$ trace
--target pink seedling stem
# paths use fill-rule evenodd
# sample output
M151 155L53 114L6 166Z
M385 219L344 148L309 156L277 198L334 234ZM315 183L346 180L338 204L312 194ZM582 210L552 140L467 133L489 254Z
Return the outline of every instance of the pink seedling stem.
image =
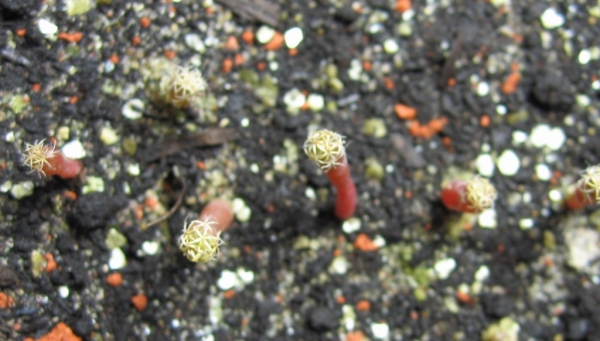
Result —
M600 202L600 166L591 166L586 169L579 180L570 190L565 202L565 207L570 210L578 210L590 205Z
M182 235L179 239L179 248L190 261L195 262L207 262L215 258L219 251L219 247L222 243L220 236L231 224L233 220L233 209L229 202L219 199L215 199L205 206L201 212L198 219L185 224Z
M353 216L357 203L357 193L355 184L351 177L348 163L346 157L343 137L337 133L327 130L316 130L307 140L304 145L305 152L307 156L318 164L330 180L337 191L337 195L335 209L336 216L341 220L345 220Z
M83 166L81 161L67 158L62 152L56 150L54 144L50 145L44 145L44 140L38 141L34 144L26 144L24 164L41 174L49 176L56 175L64 179L68 179L76 177L81 173Z
M443 188L441 195L441 199L443 203L448 209L464 213L480 213L485 209L492 207L497 195L496 189L487 179L477 177L470 181L456 180L452 180L448 185Z

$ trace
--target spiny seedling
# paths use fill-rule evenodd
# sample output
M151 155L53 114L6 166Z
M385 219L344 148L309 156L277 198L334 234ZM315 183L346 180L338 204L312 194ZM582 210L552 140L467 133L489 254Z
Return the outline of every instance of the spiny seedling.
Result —
M442 191L441 198L443 203L448 209L465 213L479 213L488 208L492 207L497 196L497 192L494 186L486 178L476 177L472 181L455 180L451 181Z
M581 178L578 181L572 188L566 200L565 204L568 209L574 210L579 209L592 204L600 202L600 165L588 167L582 174Z
M40 174L49 176L56 175L64 179L68 179L78 176L83 167L81 161L77 160L73 160L66 157L61 152L56 150L54 144L48 145L44 144L44 140L39 140L33 144L25 143L25 150L23 153L25 157L23 164L29 167Z
M195 103L205 95L208 86L201 73L196 67L186 67L178 66L170 81L168 87L168 92L167 101L176 107L182 108L186 108Z
M215 199L205 206L198 219L185 224L183 231L178 243L180 249L186 258L193 262L207 262L215 258L219 250L219 246L223 243L220 236L231 224L233 220L233 212L231 204L226 200Z
M352 217L356 208L357 200L357 194L355 185L350 175L350 171L346 156L343 137L337 133L323 129L316 131L309 136L304 144L304 148L305 154L319 166L325 173L330 180L337 191L335 211L336 216L341 220L345 220Z

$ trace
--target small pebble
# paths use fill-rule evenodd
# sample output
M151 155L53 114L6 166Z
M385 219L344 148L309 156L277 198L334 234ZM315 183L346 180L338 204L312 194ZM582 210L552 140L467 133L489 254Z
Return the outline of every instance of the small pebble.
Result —
M120 140L115 130L110 127L102 127L100 134L100 140L106 145L112 145L119 141Z
M538 179L544 181L549 181L552 177L552 173L548 165L544 164L539 164L535 166L535 172Z
M39 19L38 23L38 27L41 33L48 36L56 34L58 31L58 26L46 19Z
M308 98L307 98L309 109L316 112L321 111L324 107L325 103L324 98L322 95L318 94L309 94Z
M562 129L558 127L556 127L551 129L549 133L549 137L546 143L546 146L552 150L556 151L560 149L564 144L566 140L566 135Z
M347 270L348 270L349 264L345 256L338 256L333 259L329 268L330 272L332 272L336 274L342 275L346 274Z
M160 243L155 241L145 241L144 243L143 241L141 248L142 252L146 255L152 256L157 254L157 253L160 248Z
M81 159L85 157L86 156L86 152L85 148L82 143L78 140L74 140L65 144L61 149L62 153L68 158L73 159Z
M550 126L546 124L539 124L532 129L529 139L532 145L537 148L541 148L545 146L548 142L550 138Z
M144 102L140 99L134 98L127 101L123 106L121 112L123 116L131 120L135 120L139 119L143 116L143 112L145 108Z
M32 181L26 181L13 185L11 188L10 192L12 196L16 199L21 199L29 196L33 194L34 190L34 185Z
M58 289L58 293L61 298L67 298L69 295L69 290L68 286L60 286Z
M299 45L303 40L303 32L301 28L297 27L293 27L288 30L284 33L284 40L286 45L289 49L293 49L299 46Z
M259 43L264 44L268 43L274 36L276 31L272 28L267 26L262 25L257 31L256 34L256 38Z
M591 54L589 50L585 49L584 49L582 50L581 50L578 56L578 60L580 64L584 65L589 63L591 59Z
M383 46L385 52L389 54L393 54L399 51L399 46L397 42L392 38L388 38L388 39L384 41Z
M449 276L456 267L456 261L452 258L445 258L447 259L442 259L438 261L434 264L434 269L437 274L438 278L443 280L448 278Z
M519 221L519 226L521 230L528 230L534 227L535 224L533 219L531 218L524 218Z
M246 270L245 268L241 267L237 269L237 275L241 281L245 284L249 284L253 282L255 277L255 276L254 272L250 270Z
M344 221L342 225L342 229L345 233L350 234L360 230L361 226L361 222L360 219L353 217Z
M482 282L489 278L490 274L490 271L488 267L484 265L483 265L479 267L479 269L475 272L474 277L474 279L479 282Z
M519 171L520 167L520 160L516 153L512 150L505 150L500 156L497 161L497 165L500 173L506 176L514 176Z
M190 33L185 35L184 40L186 45L191 49L199 53L203 53L207 50L201 38L198 34L192 33Z
M565 23L565 19L564 15L560 13L553 7L550 7L544 11L540 18L543 26L547 29L552 29L557 28L561 26Z
M108 265L111 270L116 270L125 267L126 263L126 257L122 250L120 248L116 248L112 250L111 251L110 258L108 262Z
M293 88L286 93L283 98L283 101L287 108L288 112L295 113L305 104L306 100L306 96L297 88Z
M528 137L527 133L520 131L517 130L512 133L512 144L516 146L517 145L519 145L527 141Z
M493 209L489 209L485 210L479 214L477 218L478 220L478 224L481 228L494 229L497 227L497 215L495 209L491 208Z
M477 169L479 174L485 177L489 177L493 176L494 171L495 167L492 156L489 154L481 154L477 157L476 162L476 167Z
M490 88L488 83L486 82L481 82L477 85L477 89L476 91L477 95L481 97L486 96L489 94Z
M371 323L371 331L375 339L386 340L389 338L389 327L387 323Z
M226 291L231 289L239 285L238 282L239 280L235 272L228 270L223 270L218 280L217 281L217 287L222 290Z

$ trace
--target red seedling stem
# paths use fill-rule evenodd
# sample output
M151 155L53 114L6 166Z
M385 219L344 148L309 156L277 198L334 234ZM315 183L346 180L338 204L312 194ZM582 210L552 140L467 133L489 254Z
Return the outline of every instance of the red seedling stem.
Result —
M451 181L448 185L443 188L441 195L441 199L443 203L448 209L464 213L481 213L483 210L492 206L497 194L495 189L491 183L487 180L482 178L476 178L470 181L456 180Z
M565 207L570 210L578 210L595 203L600 202L600 166L591 166L586 169L577 183L573 187L565 202Z
M41 174L49 176L56 175L64 179L68 179L76 177L81 173L83 166L81 161L67 158L61 151L55 150L54 144L45 146L44 141L38 141L34 144L26 144L26 148L24 153L25 157L24 164Z
M211 227L217 232L224 232L231 224L233 220L233 210L231 204L227 201L219 199L215 199L207 204L201 212L199 216L199 220L204 220L209 219L215 222Z
M357 193L355 184L351 177L349 167L345 155L342 160L338 162L341 163L325 173L337 191L335 210L335 215L341 220L345 220L353 216L356 208L357 200Z

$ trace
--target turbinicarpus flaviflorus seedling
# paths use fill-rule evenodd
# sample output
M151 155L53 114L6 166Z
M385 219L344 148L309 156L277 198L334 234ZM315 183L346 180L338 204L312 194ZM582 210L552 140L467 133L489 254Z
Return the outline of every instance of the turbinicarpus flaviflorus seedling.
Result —
M219 247L222 243L220 236L231 224L233 220L233 210L231 204L225 200L215 199L207 204L201 212L198 219L185 224L182 234L179 239L179 248L188 259L193 262L207 262L215 258L219 251Z
M304 145L304 149L307 156L318 164L337 190L337 195L335 209L335 215L341 220L345 220L351 217L355 212L357 201L357 193L355 184L351 177L344 146L344 140L342 136L329 130L322 129L316 131L309 136Z
M67 158L61 151L57 151L54 144L49 145L45 145L43 139L32 144L26 143L26 147L24 152L25 158L23 164L28 166L33 170L41 174L48 176L56 175L64 179L68 179L73 178L79 175L83 167L81 161Z
M178 66L169 83L168 88L167 101L177 108L187 108L192 104L196 104L205 96L208 86L201 73L197 68L191 67L186 67Z
M487 179L476 177L470 181L458 180L452 180L448 185L443 188L441 195L441 199L443 203L448 209L464 213L480 213L485 209L492 207L497 196L497 192L495 188Z
M600 165L588 167L582 174L582 175L578 182L569 189L567 197L565 201L565 207L570 210L577 210L589 205L596 203L600 203Z

